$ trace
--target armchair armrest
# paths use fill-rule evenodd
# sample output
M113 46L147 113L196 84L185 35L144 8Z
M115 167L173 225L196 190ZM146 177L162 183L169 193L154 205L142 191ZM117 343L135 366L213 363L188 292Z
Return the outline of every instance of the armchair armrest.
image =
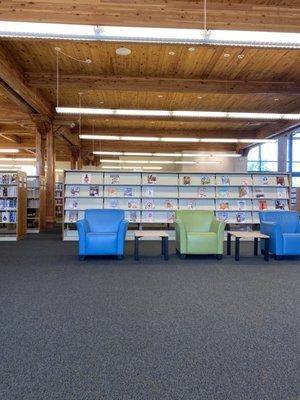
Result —
M223 249L224 235L224 231L226 224L226 222L225 221L221 221L215 218L212 221L211 228L210 226L210 231L216 233L217 237L217 254L223 254Z
M300 233L300 217L299 215L298 223L296 231L298 233Z
M187 238L185 226L182 221L178 219L178 220L175 221L175 225L176 241L176 245L177 251L178 249L180 253L185 254L187 253Z
M88 222L84 219L80 220L79 219L76 223L77 231L78 229L79 241L79 254L80 256L84 256L85 255L86 243L86 234L91 231L90 230Z
M124 253L124 247L126 234L128 226L128 221L126 220L122 220L119 225L117 236L118 236L117 243L117 254L119 255L123 255Z
M269 221L262 221L260 225L260 232L271 237L272 236L282 236L282 231L280 226L277 222Z

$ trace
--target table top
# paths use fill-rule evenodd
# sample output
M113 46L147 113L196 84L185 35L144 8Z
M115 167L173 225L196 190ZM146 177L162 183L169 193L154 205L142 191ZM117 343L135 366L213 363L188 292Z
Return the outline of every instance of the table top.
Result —
M260 231L226 231L233 236L241 238L258 238L265 239L269 238L269 236L261 233Z
M134 236L137 237L167 237L169 236L167 232L163 230L138 230L134 231Z

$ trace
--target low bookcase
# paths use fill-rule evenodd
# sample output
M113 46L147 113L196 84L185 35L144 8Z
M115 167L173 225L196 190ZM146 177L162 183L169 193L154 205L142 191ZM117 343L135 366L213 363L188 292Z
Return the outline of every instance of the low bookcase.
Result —
M39 233L45 229L45 219L46 209L45 211L46 203L46 188L45 177L41 176L27 176L27 233Z

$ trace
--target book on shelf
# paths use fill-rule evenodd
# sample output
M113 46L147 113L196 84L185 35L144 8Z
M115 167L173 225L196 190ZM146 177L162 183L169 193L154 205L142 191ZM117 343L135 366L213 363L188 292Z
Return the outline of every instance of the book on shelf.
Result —
M153 222L154 218L154 213L152 211L148 211L146 214L146 218L145 216L146 222Z
M110 207L113 208L118 208L119 206L119 200L117 199L110 199Z
M187 175L186 175L184 176L183 177L183 185L190 185L191 183L191 177Z
M242 198L249 198L250 196L250 188L246 186L240 186L238 191L239 193L239 197Z
M246 220L246 216L245 212L237 212L236 215L236 220L238 223L245 222Z
M13 209L15 209L17 206L17 199L15 198L11 198L7 199L0 199L0 210L4 210L8 208Z
M0 197L17 197L17 187L15 186L1 186L0 189Z
M264 190L262 187L254 187L254 197L257 198L263 198L265 197Z
M111 174L109 175L110 179L110 184L114 185L119 184L120 180L120 176L117 174Z
M154 209L155 207L155 205L154 200L148 199L150 200L146 200L144 203L144 208L147 209Z
M265 200L259 200L258 203L258 207L260 211L267 210L268 208L267 201Z
M80 187L78 186L71 186L70 192L71 196L79 196L80 194Z
M90 173L84 173L83 172L82 177L81 183L84 184L90 184L92 180L92 174Z
M277 197L280 198L287 198L287 189L284 187L278 187L276 188L277 192Z
M276 184L279 186L285 186L285 177L283 176L276 176Z
M154 174L148 174L147 179L148 184L156 184L157 182L157 176Z
M224 221L228 221L229 217L229 216L228 212L218 212L217 214L217 218L220 220Z
M132 199L128 200L128 208L131 209L137 209L138 207L138 200L136 199Z
M39 206L39 199L29 199L27 203L27 207L30 208L38 208Z
M218 203L218 209L223 210L228 210L229 208L229 202L225 200L219 200Z
M124 197L132 197L133 195L133 191L132 187L127 187L125 188L124 189Z
M201 184L204 185L209 185L211 184L211 180L210 176L202 176L201 179Z
M109 187L108 190L108 196L111 197L117 197L118 195L118 191L117 189L113 187Z
M71 210L79 208L78 207L78 201L73 199L69 199L69 201L67 207L67 208L71 209Z
M198 198L207 198L208 190L208 188L204 187L198 187L197 194L198 192Z
M268 176L264 175L263 176L259 176L259 181L261 185L268 185L269 183L269 181Z
M196 208L196 201L194 200L188 200L187 205L187 209L191 209L192 210Z
M165 202L165 208L170 209L174 209L175 206L173 200L171 199L166 199Z
M237 203L237 207L238 211L242 211L246 210L247 206L247 205L246 201L242 200L238 200Z
M77 222L79 217L79 212L77 211L69 211L68 218L69 216L68 221L68 222L73 223Z
M285 210L285 206L286 206L285 202L281 200L275 200L275 209L278 210Z
M222 198L229 198L229 188L223 187L218 187L217 190L217 197Z
M8 222L12 223L16 223L16 211L4 211L0 212L0 223L8 223Z
M136 211L130 211L129 216L129 222L133 222L133 223L138 221L138 216Z
M242 185L245 186L249 186L250 184L250 179L248 178L242 178Z
M89 188L89 196L94 197L99 197L99 186L95 185L91 185Z
M222 175L221 178L221 184L224 185L230 185L230 179L228 175Z
M154 197L154 188L152 187L146 187L145 190L145 197Z
M169 211L167 213L167 223L174 223L175 221L176 215L175 217L175 212Z

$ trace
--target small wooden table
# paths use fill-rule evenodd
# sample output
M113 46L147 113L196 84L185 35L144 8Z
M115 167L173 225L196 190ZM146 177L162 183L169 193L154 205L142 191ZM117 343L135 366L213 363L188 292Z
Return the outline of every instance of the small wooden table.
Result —
M231 255L231 237L234 236L235 238L235 260L238 261L240 257L240 239L254 239L254 256L258 256L258 239L262 239L265 241L264 258L265 261L269 261L269 236L263 234L258 231L228 231L227 234L227 255Z
M161 253L164 257L165 260L168 260L168 234L166 231L160 230L137 230L139 231L134 231L134 237L135 241L134 248L134 258L137 262L139 259L139 239L142 238L147 238L160 237L162 241Z

